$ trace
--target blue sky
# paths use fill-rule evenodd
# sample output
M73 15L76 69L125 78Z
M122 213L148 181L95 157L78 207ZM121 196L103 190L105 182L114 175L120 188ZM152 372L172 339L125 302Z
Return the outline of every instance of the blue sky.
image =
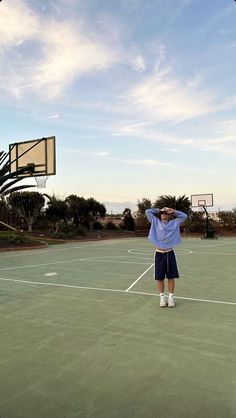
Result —
M236 3L232 0L44 0L3 0L0 5L0 149L7 151L10 143L55 135L57 146L57 174L48 179L46 192L63 198L72 193L88 198L93 197L106 205L108 211L116 212L128 207L135 210L137 201L145 197L153 201L163 194L179 196L206 193L214 193L214 210L236 208L235 169L236 139Z

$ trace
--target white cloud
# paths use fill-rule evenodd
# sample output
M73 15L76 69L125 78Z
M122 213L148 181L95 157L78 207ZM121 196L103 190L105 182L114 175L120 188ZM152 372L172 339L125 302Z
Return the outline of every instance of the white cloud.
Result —
M27 40L31 38L36 35L39 29L39 23L37 18L31 10L29 9L24 1L14 0L9 1L5 1L1 4L0 23L0 45L5 48L9 46L16 45L23 42L23 40Z
M134 159L119 158L111 156L111 152L109 151L91 151L85 150L67 149L59 148L60 151L74 153L74 154L87 155L94 156L103 157L108 161L113 161L119 163L123 163L133 165L140 165L148 167L153 166L161 166L165 167L168 166L172 166L172 163L149 159L138 159L134 160Z
M115 158L112 157L108 159L116 162L123 163L133 165L140 165L148 167L155 166L163 167L167 167L172 166L172 163L167 162L163 162L155 160L143 159L139 159L135 160L131 159Z
M57 7L59 6L55 3L57 2L51 1L50 2L50 3L56 11L58 14L62 15L63 13L60 7ZM67 0L67 4L68 4L68 0Z
M110 151L95 151L81 150L66 148L68 149L59 148L60 151L72 153L77 154L87 155L98 156L102 157L110 155Z
M157 47L157 55L155 67L155 72L156 74L159 70L166 57L166 49L164 45L159 45L161 46Z
M165 148L164 151L169 152L177 153L182 152L182 149L176 148Z
M116 127L113 133L114 136L127 135L136 135L142 133L144 128L151 124L152 126L153 122L145 122L145 121L143 122L131 123Z
M27 7L26 3L16 0L3 4L0 16L0 40L2 48L0 58L2 72L1 87L16 97L20 97L30 92L35 92L46 98L58 96L75 80L85 74L96 71L104 71L119 60L118 53L104 40L99 40L97 34L85 28L81 21L57 21L47 18L43 20Z
M206 144L213 145L211 144L217 145L215 144L223 145L228 144L236 141L236 136L227 136L225 137L221 137L213 139L205 140L204 139L204 144Z
M130 92L129 97L129 101L141 111L150 116L159 120L162 120L178 122L206 114L212 112L214 108L213 103L214 95L208 91L197 91L166 75L161 74L152 76L133 88Z
M230 135L230 134L234 135L235 138L236 136L236 119L230 119L223 121L219 123L218 124L217 129L219 129L223 131L227 134Z
M77 78L86 73L99 70L104 70L114 63L116 59L115 54L109 48L95 40L86 38L85 35L65 24L55 24L51 24L46 36L43 47L44 57L38 65L35 75L32 74L32 81L38 88L41 84L41 87L47 86L50 96L58 96L69 85Z
M187 87L197 88L198 87L201 85L202 79L201 75L200 74L193 77L188 79L186 85L187 83Z
M49 114L49 119L58 119L62 116L59 114L51 114L50 116Z
M110 155L110 152L104 151L100 152L95 152L95 155L101 156L104 157L102 156L106 156Z
M138 55L133 61L132 63L133 67L135 70L135 71L139 72L143 72L144 71L146 67L144 57L142 55Z
M207 174L211 174L211 175L215 174L215 171L210 169L207 169L203 167L197 167L191 166L193 167L186 167L183 166L179 167L179 171L180 170L188 172L200 172L200 173L202 172Z
M185 146L190 145L194 143L194 139L188 138L180 137L174 134L167 134L166 131L160 129L155 127L155 121L147 121L147 122L128 124L129 125L118 126L114 129L112 135L115 136L128 136L137 138L141 138L150 141L154 141L162 143L168 143Z

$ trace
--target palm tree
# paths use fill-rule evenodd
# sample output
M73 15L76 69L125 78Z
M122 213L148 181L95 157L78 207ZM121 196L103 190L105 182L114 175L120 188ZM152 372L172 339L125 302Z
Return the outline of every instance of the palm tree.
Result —
M0 151L0 198L2 202L5 202L5 196L11 193L27 188L36 187L33 185L21 185L13 187L16 183L20 182L24 178L20 177L15 177L25 173L34 173L34 165L29 165L10 173L10 165L9 154L3 151ZM4 226L14 230L16 229L0 220L0 224L4 225Z
M184 195L180 196L177 199L175 196L167 195L161 195L156 201L153 206L156 207L162 208L163 207L169 207L187 213L189 213L191 206L191 202L189 198Z
M0 197L6 196L7 195L13 192L15 192L26 188L35 187L34 185L20 185L15 187L11 187L23 179L22 177L15 177L26 173L31 173L31 175L34 171L34 167L33 165L29 165L25 167L19 169L11 173L9 173L10 169L10 163L9 159L8 154L3 151L0 151Z

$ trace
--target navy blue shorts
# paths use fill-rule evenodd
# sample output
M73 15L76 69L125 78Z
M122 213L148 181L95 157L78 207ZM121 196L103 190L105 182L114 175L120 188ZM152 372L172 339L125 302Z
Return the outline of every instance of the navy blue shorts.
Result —
M170 251L165 253L163 253L155 251L155 271L154 276L155 280L164 280L166 276L169 279L179 278L179 276L176 259L175 254L173 250Z

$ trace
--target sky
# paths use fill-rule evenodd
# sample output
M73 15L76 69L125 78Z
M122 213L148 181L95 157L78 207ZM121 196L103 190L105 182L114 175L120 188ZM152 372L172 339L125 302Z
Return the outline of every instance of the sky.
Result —
M230 210L236 207L235 167L236 145L236 2L232 0L111 0L1 0L0 8L0 150L8 151L9 144L50 136L56 136L56 175L48 177L45 193L53 193L60 198L73 194L87 198L92 197L105 204L108 213L121 213L126 206L135 211L138 200L148 198L153 202L161 195L185 196L213 193L214 205L210 210ZM26 184L33 184L33 179Z

